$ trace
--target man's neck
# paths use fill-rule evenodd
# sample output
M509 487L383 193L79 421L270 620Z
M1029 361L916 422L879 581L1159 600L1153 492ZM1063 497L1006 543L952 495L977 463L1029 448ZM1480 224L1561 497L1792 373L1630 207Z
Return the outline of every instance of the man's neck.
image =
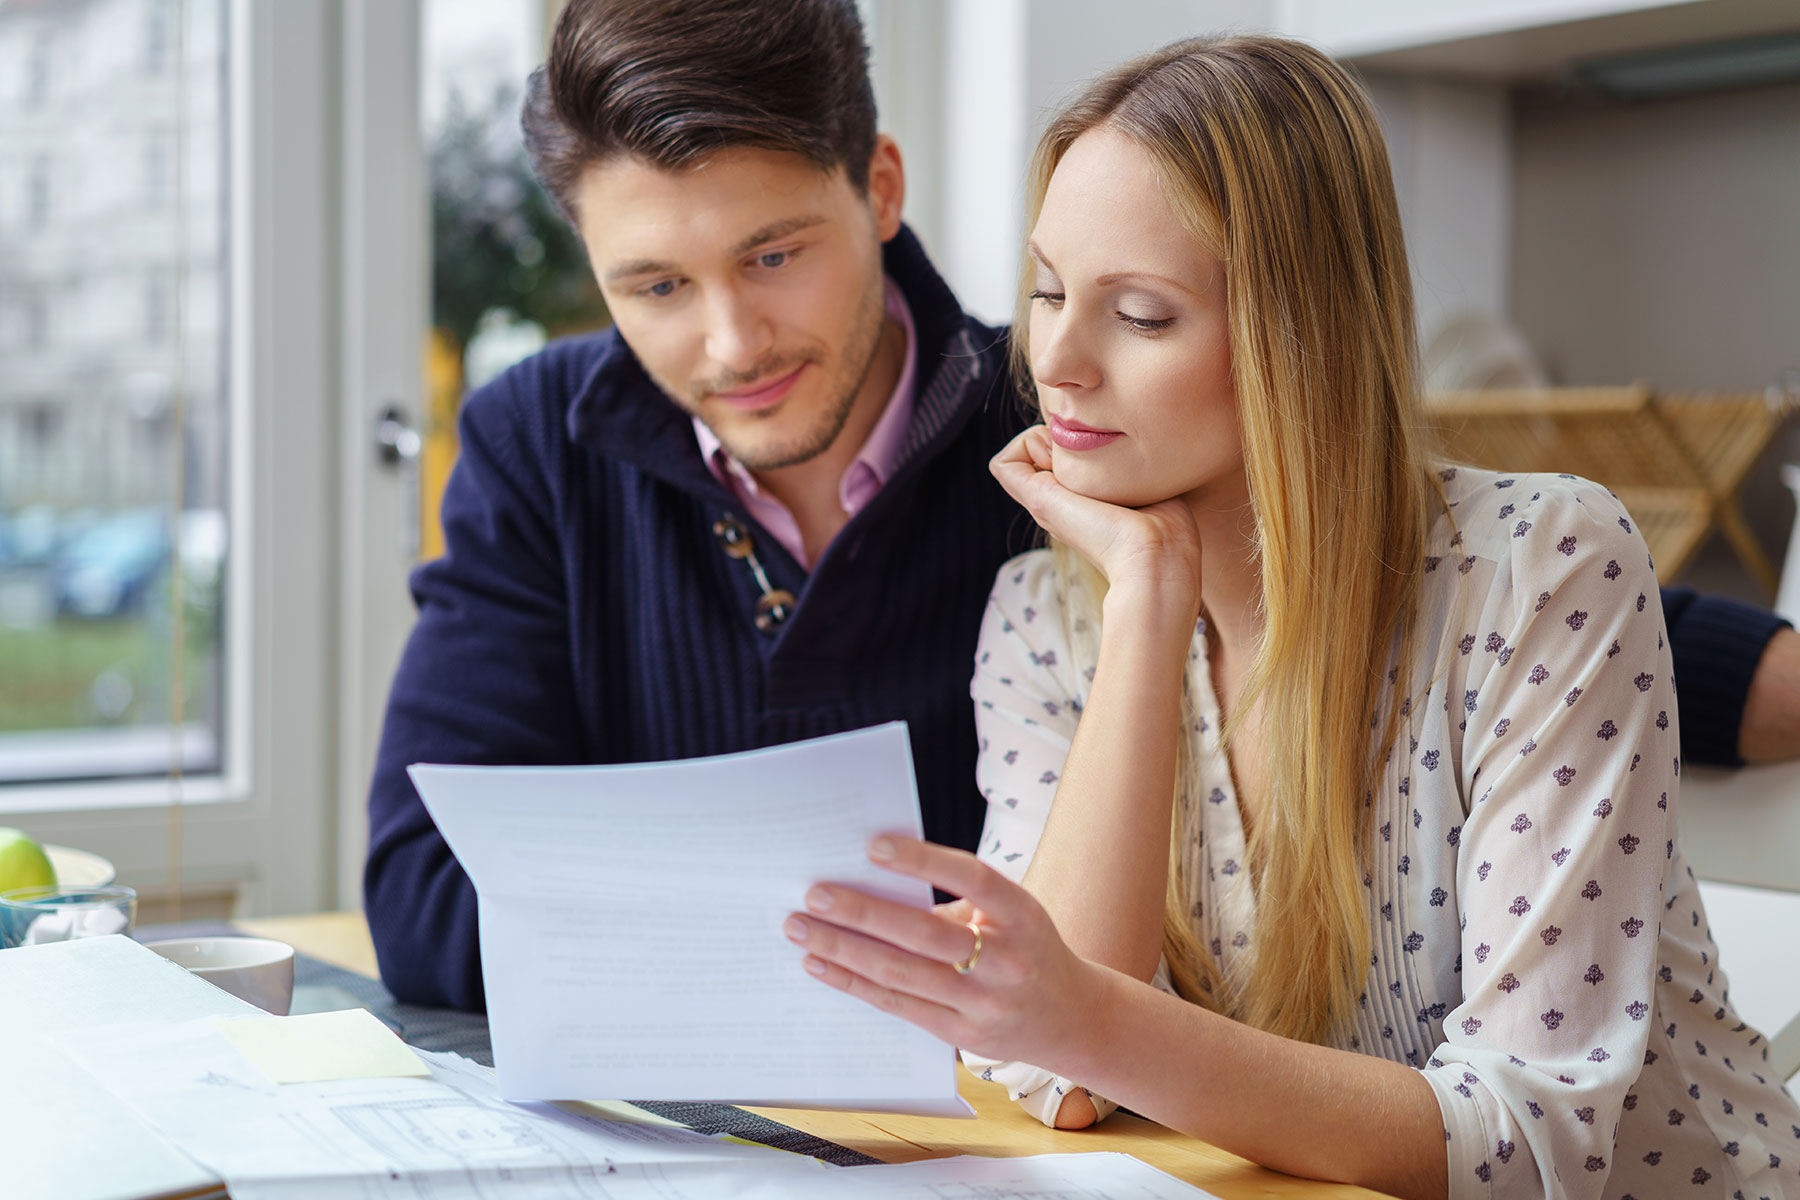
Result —
M799 528L808 562L814 562L848 519L841 502L840 487L843 476L860 451L891 400L903 372L907 338L901 323L886 317L873 362L860 387L844 426L827 450L801 463L772 470L752 472L758 483L789 510Z

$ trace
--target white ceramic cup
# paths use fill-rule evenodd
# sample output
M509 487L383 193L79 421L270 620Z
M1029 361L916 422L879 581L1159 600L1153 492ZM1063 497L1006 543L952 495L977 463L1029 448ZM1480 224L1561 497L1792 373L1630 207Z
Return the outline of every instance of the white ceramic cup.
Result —
M220 936L157 941L145 947L226 991L274 1015L287 1015L292 998L295 950L285 943L265 938Z

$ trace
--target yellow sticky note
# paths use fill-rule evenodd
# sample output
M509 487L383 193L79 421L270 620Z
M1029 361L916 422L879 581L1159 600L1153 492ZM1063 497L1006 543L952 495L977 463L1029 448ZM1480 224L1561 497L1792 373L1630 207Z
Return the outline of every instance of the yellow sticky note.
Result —
M430 1068L398 1037L366 1009L350 1010L294 1016L214 1020L215 1027L254 1065L278 1084L381 1077L428 1077Z

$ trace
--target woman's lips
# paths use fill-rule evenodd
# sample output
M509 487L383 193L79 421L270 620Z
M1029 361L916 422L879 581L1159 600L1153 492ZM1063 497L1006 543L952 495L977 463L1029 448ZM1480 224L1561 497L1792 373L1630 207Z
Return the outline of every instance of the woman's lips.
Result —
M799 367L768 382L751 387L713 393L716 398L741 411L756 411L773 406L784 398L808 364L802 363Z
M1053 441L1058 447L1073 451L1084 451L1098 449L1123 436L1122 432L1095 428L1076 421L1052 414L1047 417L1048 430Z

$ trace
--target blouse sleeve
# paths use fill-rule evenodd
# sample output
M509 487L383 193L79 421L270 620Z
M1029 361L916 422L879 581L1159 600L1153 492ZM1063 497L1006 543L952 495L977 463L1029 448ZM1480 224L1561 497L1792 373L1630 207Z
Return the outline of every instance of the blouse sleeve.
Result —
M1077 686L1055 566L1047 550L1018 557L1001 567L982 622L971 689L979 741L977 782L988 808L978 856L1013 881L1022 881L1044 828L1081 711L1084 687ZM1028 1064L991 1060L963 1051L963 1062L982 1078L1003 1084L1014 1100L1045 1124L1053 1126L1064 1095L1079 1084ZM1090 1099L1102 1119L1118 1106L1090 1092Z
M1658 590L1645 545L1616 499L1594 485L1546 480L1536 496L1506 514L1512 550L1484 604L1481 631L1502 647L1466 685L1461 783L1468 811L1458 832L1457 898L1461 914L1462 1003L1444 1019L1444 1037L1424 1073L1437 1095L1446 1129L1452 1197L1601 1196L1625 1094L1645 1061L1679 765L1675 699ZM1492 517L1465 504L1466 521Z

